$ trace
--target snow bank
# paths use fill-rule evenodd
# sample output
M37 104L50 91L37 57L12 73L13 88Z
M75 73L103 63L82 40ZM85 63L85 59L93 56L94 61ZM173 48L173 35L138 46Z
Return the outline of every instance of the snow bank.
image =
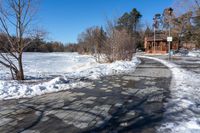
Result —
M78 71L70 73L65 76L70 77L77 78L85 77L92 80L97 79L103 76L119 74L127 73L131 71L132 72L134 71L137 66L140 62L140 59L139 61L136 57L131 60L133 61L117 61L113 63L110 64L108 63L101 64L97 63L93 64L95 63L89 65L87 64L78 70Z
M200 50L196 50L198 51L190 51L188 55L188 56L193 57L200 57Z
M137 66L140 62L136 57L131 60L133 61L117 61L113 63L109 64L101 64L97 63L93 57L88 55L84 56L76 54L54 54L46 55L40 54L37 59L42 64L33 63L37 57L35 57L29 53L27 58L30 58L25 61L25 70L28 77L32 79L36 78L44 78L44 79L50 75L60 75L47 82L36 84L21 83L17 81L0 80L0 100L5 99L15 99L19 98L32 97L38 95L60 91L69 89L85 87L91 85L91 83L82 81L81 78L88 79L97 79L103 76L114 75L116 74L127 73L131 71L134 71ZM4 73L0 71L1 76L6 73ZM35 68L31 65L36 64ZM37 75L33 73L37 71ZM44 73L41 72L44 71Z
M190 50L188 54L186 54L176 53L175 56L182 56L195 57L200 57L200 50L192 50L191 52Z
M161 128L158 129L159 132L172 133L199 133L200 131L200 75L196 74L197 73L190 72L180 68L180 67L170 62L156 58L143 56L140 56L140 57L152 59L160 62L169 67L172 72L173 76L172 82L170 87L171 91L171 96L165 106L166 110L165 114L164 115L164 119Z
M36 85L31 85L19 83L18 81L0 81L0 100L24 98L27 97L31 97L48 93L56 92L69 89L76 88L86 87L86 86L90 85L90 83L84 82L75 82L68 80L63 77L58 77L48 82L41 83Z

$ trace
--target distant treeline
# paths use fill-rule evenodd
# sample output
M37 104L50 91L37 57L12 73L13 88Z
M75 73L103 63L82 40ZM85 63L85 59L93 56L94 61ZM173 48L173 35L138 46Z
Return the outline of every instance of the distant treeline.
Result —
M78 48L77 49L78 45L72 43L64 45L63 43L55 41L47 42L49 41L44 41L43 39L39 38L29 39L31 38L27 38L24 40L31 43L24 49L24 52L76 52ZM9 41L6 36L7 35L1 34L0 35L0 52L5 52L12 51L13 48L9 46ZM14 36L13 39L17 40Z

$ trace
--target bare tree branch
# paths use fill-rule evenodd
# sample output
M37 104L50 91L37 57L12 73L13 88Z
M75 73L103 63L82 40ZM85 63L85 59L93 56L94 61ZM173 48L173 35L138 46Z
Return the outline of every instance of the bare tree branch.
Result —
M33 13L31 9L33 5L32 4L32 0L2 0L0 6L0 22L1 26L0 28L2 32L8 41L9 42L6 47L3 48L3 49L5 53L0 53L0 55L3 59L0 63L9 68L10 68L11 74L13 78L13 74L17 80L24 80L24 76L23 63L22 58L24 50L28 45L30 45L32 40L25 41L28 36L28 29L30 26L31 20L32 22ZM9 6L4 6L7 4Z

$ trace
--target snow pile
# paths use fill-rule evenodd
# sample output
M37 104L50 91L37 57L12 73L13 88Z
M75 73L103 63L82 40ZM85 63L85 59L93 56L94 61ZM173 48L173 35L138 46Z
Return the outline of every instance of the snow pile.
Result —
M173 55L178 56L182 56L195 57L200 57L200 50L191 50L193 51L188 51L185 53L180 53L180 52ZM187 54L187 52L188 52L188 53Z
M139 61L136 57L131 60L133 61L117 61L113 63L109 64L110 63L100 64L98 63L90 65L90 67L89 68L88 64L80 69L79 71L73 72L66 75L67 77L80 78L85 77L92 80L97 79L103 76L112 75L121 74L125 73L132 72L136 69L137 65L140 63L140 59Z
M171 69L173 76L172 82L170 87L171 91L171 96L165 106L166 110L165 114L164 115L164 119L161 128L158 129L159 132L172 133L199 133L200 131L200 75L192 72L190 72L180 68L176 65L167 61L156 58L150 57L146 57L142 56L145 58L153 59L158 61L162 63Z
M190 51L188 55L188 56L193 57L200 57L200 50L195 50L197 51Z
M31 97L48 93L56 92L69 89L76 88L86 87L86 86L90 85L90 83L79 81L80 82L75 82L68 80L63 77L58 77L54 79L49 81L50 82L39 83L41 84L33 85L23 84L16 81L0 81L0 100L5 99L3 100L10 99L16 99L20 98Z
M25 71L29 78L32 79L43 78L47 80L50 75L57 75L51 80L43 83L35 84L21 83L17 81L0 80L0 100L5 99L12 99L28 97L32 97L38 95L60 91L69 89L85 87L92 84L83 80L84 79L97 79L103 76L114 75L116 74L127 73L131 71L134 71L137 66L140 62L135 56L131 61L117 61L113 63L109 64L101 64L97 63L93 57L88 55L86 56L70 53L62 54L55 54L46 55L40 54L41 57L37 56L41 63L39 64L35 63L37 67L33 67L34 63L34 53L29 53L28 56L29 60L26 60L25 65ZM5 74L5 72L0 71L1 75ZM37 71L37 74L33 74ZM35 68L34 70L31 68ZM41 72L44 71L44 73Z

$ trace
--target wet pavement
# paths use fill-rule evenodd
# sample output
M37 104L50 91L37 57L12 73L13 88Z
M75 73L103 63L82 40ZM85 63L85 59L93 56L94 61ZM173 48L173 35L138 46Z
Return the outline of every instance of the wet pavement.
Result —
M164 104L169 96L170 98L170 93L169 89L171 81L172 75L170 70L162 64L152 60L146 59L141 59L142 63L137 68L135 72L125 75L105 77L95 81L86 81L88 82L92 82L92 85L84 88L80 88L39 96L33 98L27 99L0 101L0 133L84 133L89 132L96 133L121 133L154 133L162 120L165 111Z

